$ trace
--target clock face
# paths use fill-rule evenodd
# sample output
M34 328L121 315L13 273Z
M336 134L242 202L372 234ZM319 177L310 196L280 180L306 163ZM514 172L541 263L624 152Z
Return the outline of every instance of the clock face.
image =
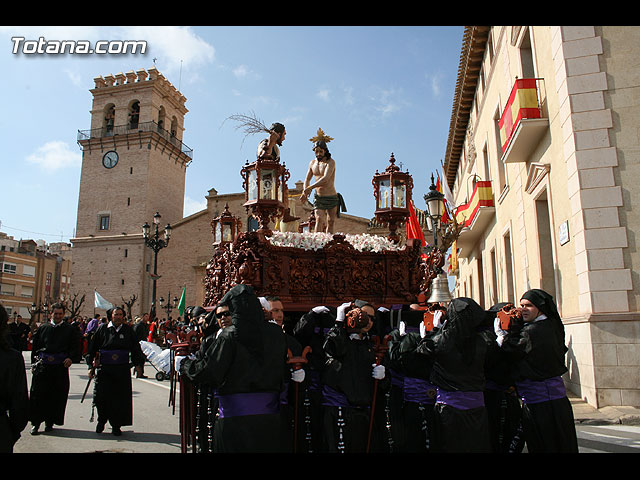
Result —
M118 160L118 156L117 152L113 151L108 151L103 157L102 163L105 168L112 168L117 164Z

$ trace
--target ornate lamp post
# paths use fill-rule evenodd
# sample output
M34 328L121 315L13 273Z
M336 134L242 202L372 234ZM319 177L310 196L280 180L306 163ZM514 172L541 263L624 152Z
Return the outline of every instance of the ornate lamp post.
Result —
M47 299L45 299L43 304L41 301L37 306L34 302L29 309L29 312L31 316L29 323L30 328L31 327L36 313L38 316L38 322L40 319L40 314L43 313L45 314L45 318L47 317L49 305Z
M163 297L161 296L158 300L159 303L161 308L167 311L167 319L169 318L171 311L177 307L178 301L178 297L174 296L172 301L167 303L166 305L163 305L165 301ZM170 298L170 294L169 292L168 298Z
M212 232L214 240L212 244L220 246L233 243L239 234L241 227L241 222L237 217L233 216L229 210L228 202L224 210L221 215L211 221Z
M287 198L287 184L290 174L284 165L268 156L258 157L256 161L250 164L247 162L241 171L245 193L245 201L244 205L247 211L251 210L252 214L256 217L259 223L259 230L268 230L269 221L275 222L276 218L284 215Z
M154 230L153 236L150 236L150 227L148 223L146 223L142 226L144 239L147 246L153 250L154 254L153 286L152 289L152 307L155 315L156 289L157 273L157 257L160 250L168 245L172 229L169 223L165 226L164 235L164 239L160 237L159 226L161 216L157 211L153 218Z
M380 174L377 169L372 181L376 203L375 215L378 222L387 224L390 231L388 238L392 241L397 243L400 239L396 232L398 226L405 222L409 216L409 210L408 205L412 198L413 180L411 175L407 172L402 172L399 167L395 165L395 159L392 152L387 168Z
M432 232L434 240L432 255L437 254L438 244L438 233L440 229L440 223L444 210L444 195L435 188L434 181L433 173L431 176L431 183L428 193L423 196L427 207L427 223ZM433 303L447 302L451 301L451 296L449 290L447 277L443 270L441 265L438 265L435 270L436 276L432 284L431 293L430 297L426 302Z

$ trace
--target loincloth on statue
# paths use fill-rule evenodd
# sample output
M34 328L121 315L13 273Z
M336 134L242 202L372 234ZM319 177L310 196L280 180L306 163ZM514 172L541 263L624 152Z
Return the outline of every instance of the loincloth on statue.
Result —
M314 198L314 208L322 210L329 210L337 206L336 214L339 219L340 215L340 211L346 212L347 211L345 202L341 194L337 193L336 195L325 196L321 196L316 194Z

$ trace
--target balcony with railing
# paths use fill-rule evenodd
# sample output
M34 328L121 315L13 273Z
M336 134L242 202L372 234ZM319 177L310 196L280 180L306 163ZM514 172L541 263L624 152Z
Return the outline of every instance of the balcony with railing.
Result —
M154 121L139 123L134 125L130 124L86 130L78 130L77 141L81 146L81 142L96 139L111 138L120 135L127 135L150 132L156 133L180 150L184 154L191 159L193 159L193 150L176 137L170 132L164 129Z
M491 181L476 181L472 195L468 202L459 206L455 210L456 222L463 227L457 241L457 246L459 249L459 256L464 257L468 257L479 240L495 217L494 197L492 192Z
M503 156L501 160L505 163L525 162L540 142L544 134L548 131L549 125L548 118L543 117L543 112L541 107L542 101L544 80L537 78L529 78L525 79L516 79L511 91L509 98L499 122L501 144Z

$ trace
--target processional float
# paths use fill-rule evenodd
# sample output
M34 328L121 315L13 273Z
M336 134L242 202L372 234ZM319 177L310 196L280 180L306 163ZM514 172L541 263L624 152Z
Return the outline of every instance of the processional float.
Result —
M372 183L376 203L375 216L377 222L388 227L390 233L386 236L281 232L270 228L286 212L288 197L287 181L291 175L284 164L268 155L259 156L253 163L246 162L241 171L245 196L245 208L258 222L258 230L241 232L242 222L230 213L227 205L221 215L211 220L214 253L206 268L204 308L211 310L231 287L240 284L251 285L258 296L278 296L286 307L287 312L303 314L317 306L339 306L347 298L356 298L369 302L377 307L404 304L422 304L426 316L433 314L426 299L439 298L430 286L442 271L445 259L442 248L430 248L415 238L407 238L402 246L398 228L408 221L412 207L413 180L411 175L397 166L392 153L387 167L380 173L376 170ZM210 395L204 395L185 377L180 375L180 424L182 452L211 451L212 432L201 432L203 428L212 428L213 420L202 422L202 415L216 416L210 404ZM191 341L172 345L173 356L193 353L200 347L198 342ZM204 438L205 446L197 438Z

